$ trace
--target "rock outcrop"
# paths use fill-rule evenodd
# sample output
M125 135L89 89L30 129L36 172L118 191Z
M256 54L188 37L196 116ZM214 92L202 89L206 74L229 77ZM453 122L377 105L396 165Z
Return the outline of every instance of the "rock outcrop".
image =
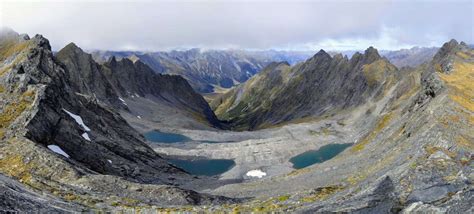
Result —
M101 102L115 108L119 109L130 110L124 99L128 98L143 97L150 99L191 115L208 124L215 127L220 127L221 125L208 104L201 95L197 94L184 78L176 75L157 74L150 68L139 60L132 61L126 57L118 61L114 56L108 61L102 64L98 64L93 60L91 55L84 52L77 46L71 43L57 53L57 59L64 64L70 76L72 87L76 89L80 93L96 98Z

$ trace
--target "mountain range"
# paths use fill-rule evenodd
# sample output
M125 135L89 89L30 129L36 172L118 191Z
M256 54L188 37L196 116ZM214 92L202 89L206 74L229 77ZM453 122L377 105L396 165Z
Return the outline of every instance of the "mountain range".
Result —
M129 58L134 61L138 59L152 68L156 73L173 74L181 75L189 81L195 90L201 93L208 93L213 92L215 87L228 88L244 82L272 61L286 61L293 63L305 60L309 56L309 52L266 51L250 51L230 50L226 51L214 50L210 50L190 49L185 51L155 52L144 52L98 51L92 51L93 58L99 62L104 62L113 56L120 58Z
M230 121L235 128L251 129L269 127L283 122L310 117L315 117L339 111L365 103L373 99L381 99L390 86L399 80L401 75L397 72L397 68L386 59L381 57L375 48L370 47L363 54L355 53L351 59L339 54L332 57L322 49L308 60L292 67L287 63L274 63L270 65L250 80L213 101L212 106L221 119Z
M429 55L414 51L391 55L400 60L398 65L373 47L369 47L362 53L355 53L350 57L321 50L309 58L289 54L292 59L273 63L270 58L286 59L286 53L245 54L232 52L190 50L161 53L125 53L120 57L115 54L98 60L104 53L88 54L72 42L53 55L49 41L39 34L33 37L8 30L0 32L0 209L9 212L27 212L56 213L104 211L109 212L209 212L388 213L471 213L474 200L472 193L474 125L474 50L463 42L452 40L443 44L429 60L424 61ZM172 162L175 157L193 162L223 160L232 160L235 164L227 171L215 176L195 175ZM300 169L290 166L294 158L331 145L348 145L346 149L332 157ZM157 143L144 137L151 131L165 131L189 136L187 142ZM215 97L209 105L199 92L208 92L217 87L234 87Z

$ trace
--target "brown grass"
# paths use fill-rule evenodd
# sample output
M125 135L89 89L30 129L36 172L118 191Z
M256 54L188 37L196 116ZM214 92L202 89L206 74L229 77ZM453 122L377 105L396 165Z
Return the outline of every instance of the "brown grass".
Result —
M474 64L465 62L458 61L454 62L454 70L451 74L447 74L441 73L439 75L442 80L446 82L449 88L449 98L464 108L474 113Z
M370 143L381 131L381 130L387 126L393 117L393 113L387 113L378 121L376 126L372 132L368 134L365 138L351 148L351 151L356 152L360 151L364 149L366 144Z

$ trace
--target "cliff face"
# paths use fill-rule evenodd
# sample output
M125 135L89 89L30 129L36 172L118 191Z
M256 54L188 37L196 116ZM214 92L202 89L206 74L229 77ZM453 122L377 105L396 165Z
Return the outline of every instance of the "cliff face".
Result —
M399 76L397 68L381 57L375 49L371 47L364 54L356 53L351 59L338 55L332 57L322 50L305 62L291 67L283 65L278 66L272 65L240 87L232 90L210 104L221 119L228 120L238 129L254 129L266 127L302 118L319 116L356 106L366 102L371 99L379 99L383 94L395 81Z
M78 47L71 43L57 53L57 59L64 64L71 81L71 87L75 88L78 92L95 98L113 108L122 109L130 111L129 107L124 100L128 98L143 97L150 99L183 112L186 114L190 114L209 125L216 127L220 127L220 123L207 103L202 96L196 93L184 78L174 75L157 74L150 68L139 60L134 61L124 58L118 61L113 57L108 61L102 64L98 64L93 60L91 55L84 52Z
M74 201L84 205L90 203L105 203L110 206L110 197L126 197L135 192L129 187L140 188L154 201L165 204L184 204L209 203L208 197L193 192L167 186L145 186L141 184L179 184L193 179L187 173L171 165L157 154L145 143L141 135L136 131L110 106L98 101L96 97L103 97L112 101L117 98L114 90L110 90L106 76L100 73L97 65L90 62L88 57L80 53L76 60L65 61L61 63L53 56L48 40L39 35L31 39L26 36L20 36L12 31L0 38L1 63L0 68L0 172L13 178L30 187L69 201ZM26 209L19 201L7 201L13 208ZM28 198L27 194L18 193L17 198ZM82 206L65 206L77 211ZM149 196L153 192L161 192L160 196ZM173 194L183 196L178 199L173 199ZM46 203L40 209L48 207Z

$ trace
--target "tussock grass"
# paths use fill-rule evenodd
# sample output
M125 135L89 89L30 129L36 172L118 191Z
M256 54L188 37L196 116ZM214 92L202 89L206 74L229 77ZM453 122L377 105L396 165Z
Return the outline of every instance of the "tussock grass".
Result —
M353 152L357 152L360 151L364 149L366 144L367 144L374 140L377 135L382 131L382 129L386 127L389 123L393 117L393 113L387 113L378 121L376 126L373 131L368 134L365 138L351 148L352 153Z

